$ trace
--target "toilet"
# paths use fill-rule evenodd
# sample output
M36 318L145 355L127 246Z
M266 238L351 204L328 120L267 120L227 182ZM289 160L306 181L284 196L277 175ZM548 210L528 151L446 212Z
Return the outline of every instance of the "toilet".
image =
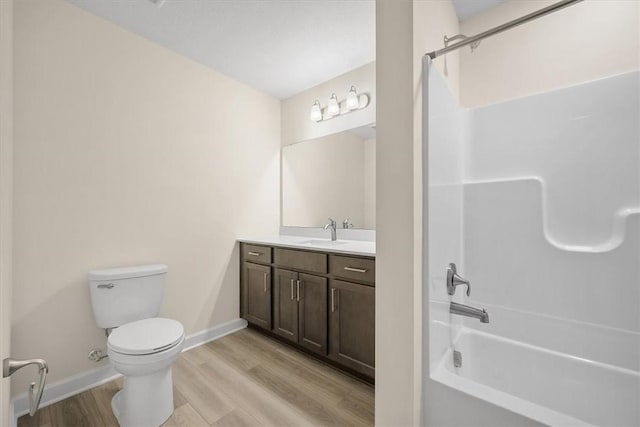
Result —
M151 427L160 426L170 417L174 409L171 367L183 348L185 338L183 325L175 320L157 317L162 302L168 267L162 264L89 271L88 275L92 308L97 325L111 332L108 336L107 353L113 368L124 376L124 386L113 398L111 404L113 412L121 426Z

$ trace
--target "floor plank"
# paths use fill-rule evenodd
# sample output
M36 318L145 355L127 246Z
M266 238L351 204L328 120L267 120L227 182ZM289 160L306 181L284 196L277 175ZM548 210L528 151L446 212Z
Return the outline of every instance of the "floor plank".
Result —
M374 391L372 387L294 349L255 331L246 329L182 353L173 367L174 397L175 411L166 423L166 427L189 426L199 427L274 426L361 426L374 425ZM18 418L18 427L95 426L116 426L117 422L111 410L111 398L123 386L123 379L118 379L41 409L34 417L25 416Z
M39 409L34 416L25 415L19 418L17 423L17 427L28 427L43 426L51 427L50 408L48 407Z
M260 424L270 426L292 426L313 425L312 420L304 413L281 398L271 390L263 387L254 381L246 373L238 368L226 363L217 355L213 355L210 362L198 368L213 381L223 387L239 406L259 421Z
M224 417L216 422L211 426L215 427L244 427L257 426L261 425L257 420L244 410L240 408L236 408L235 410L228 414Z
M179 358L176 362L173 368L173 377L175 382L175 386L182 395L197 412L210 424L221 418L233 410L237 405L218 385L204 377L201 373L196 370L196 366L184 358Z
M171 416L163 425L165 427L209 427L209 424L194 410L192 406L186 403L181 406L176 408Z
M101 413L105 419L106 425L113 426L118 426L117 420L111 409L111 403L113 396L122 388L122 382L111 381L111 382L105 384L97 387L89 391L93 396L98 407L97 411Z

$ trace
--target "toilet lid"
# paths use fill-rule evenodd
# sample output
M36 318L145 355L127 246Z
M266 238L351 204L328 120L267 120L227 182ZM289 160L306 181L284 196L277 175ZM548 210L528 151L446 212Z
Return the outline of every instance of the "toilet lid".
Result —
M174 346L183 338L184 334L183 324L173 319L157 318L150 318L125 324L113 330L108 339L108 344L109 348L119 353L136 355L137 354L150 354L159 352Z

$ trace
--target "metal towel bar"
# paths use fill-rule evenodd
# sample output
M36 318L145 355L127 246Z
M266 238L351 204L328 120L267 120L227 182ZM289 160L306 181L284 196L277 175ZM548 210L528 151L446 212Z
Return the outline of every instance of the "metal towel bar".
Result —
M29 413L32 417L38 409L41 400L45 385L48 371L48 366L45 360L41 359L19 360L9 358L3 359L3 377L8 377L18 370L26 366L33 364L37 365L39 370L39 380L37 386L35 382L32 382L29 386L28 393L30 406Z

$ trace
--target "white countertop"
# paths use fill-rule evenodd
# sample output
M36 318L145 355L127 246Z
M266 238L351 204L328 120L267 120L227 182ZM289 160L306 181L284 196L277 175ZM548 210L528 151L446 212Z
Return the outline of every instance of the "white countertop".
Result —
M267 245L315 251L354 255L375 257L375 242L371 241L361 241L340 239L333 242L329 239L289 235L281 235L277 236L260 238L238 238L239 242L262 245Z

